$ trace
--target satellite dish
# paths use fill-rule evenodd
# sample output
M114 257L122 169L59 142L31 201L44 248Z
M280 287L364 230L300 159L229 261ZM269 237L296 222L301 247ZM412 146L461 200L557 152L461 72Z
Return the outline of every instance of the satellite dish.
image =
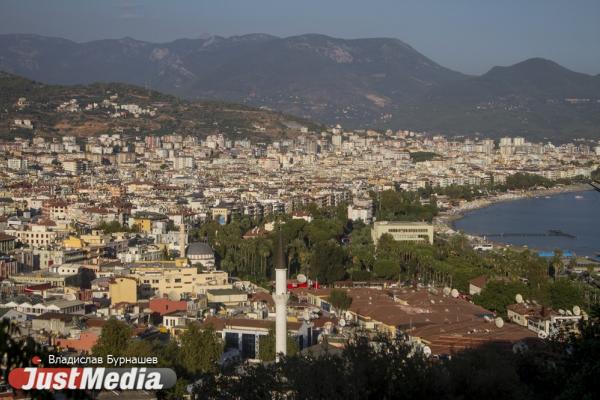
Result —
M346 320L343 318L342 317L339 321L339 325L342 327L346 326Z
M521 294L517 294L515 297L516 302L520 304L521 303L523 303L523 296Z
M299 283L303 283L307 282L307 278L306 275L302 274L298 274L297 277L297 279Z
M541 330L538 334L538 337L542 339L546 339L548 336L546 332L542 331Z
M451 291L451 288L447 287L444 287L443 290L443 294L446 296L450 295Z
M453 298L457 298L459 295L459 291L456 289L452 289L450 293Z
M64 296L64 298L67 300L72 301L76 300L76 298L75 294L71 293L69 293Z
M427 357L429 357L432 353L432 351L430 347L428 346L424 346L422 350L423 354Z
M568 316L572 316L573 315L571 310L566 310L566 315Z
M501 317L497 317L495 320L495 324L497 328L502 328L504 325L504 321Z
M559 309L558 312L560 315L565 315L565 310L561 309Z
M573 305L573 315L577 316L581 315L581 310L579 306L575 305L574 307Z

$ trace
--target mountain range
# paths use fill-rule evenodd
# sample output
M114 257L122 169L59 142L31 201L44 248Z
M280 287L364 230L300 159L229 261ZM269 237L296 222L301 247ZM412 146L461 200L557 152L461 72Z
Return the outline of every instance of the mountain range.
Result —
M569 140L577 137L600 138L600 77L571 71L549 60L533 58L508 67L495 67L481 76L466 75L440 65L400 40L387 38L343 39L311 34L282 38L264 34L177 40L167 43L152 43L126 38L79 43L64 39L22 34L0 35L0 69L46 83L59 84L76 84L96 82L124 82L154 89L188 99L222 100L269 108L327 124L337 123L350 128L384 128L422 130L453 135L471 135L479 133L485 136L522 135L532 139Z

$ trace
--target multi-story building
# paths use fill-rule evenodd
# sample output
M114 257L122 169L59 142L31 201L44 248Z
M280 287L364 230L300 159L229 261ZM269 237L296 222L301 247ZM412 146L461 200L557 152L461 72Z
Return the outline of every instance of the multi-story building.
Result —
M198 272L197 267L176 267L175 264L166 266L159 263L149 263L145 266L137 266L133 263L130 267L130 272L128 276L136 278L140 288L140 294L145 297L157 296L161 297L166 296L173 300L178 300L182 298L193 297L198 294L205 294L207 289L224 289L231 288L231 284L228 283L228 274L224 271Z
M378 242L382 235L387 234L391 235L395 241L400 241L425 242L433 245L433 238L434 234L433 225L422 222L405 222L383 221L376 221L373 225L371 232L372 238L375 244Z

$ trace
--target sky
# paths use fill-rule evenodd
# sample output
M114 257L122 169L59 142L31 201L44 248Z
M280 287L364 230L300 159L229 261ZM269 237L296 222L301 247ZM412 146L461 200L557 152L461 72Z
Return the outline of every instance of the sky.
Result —
M0 33L31 33L65 38L80 42L100 39L129 37L152 42L165 42L180 38L196 38L211 35L231 36L252 33L265 33L281 36L290 36L308 33L319 33L342 38L391 37L401 39L428 57L445 66L468 74L482 74L495 65L510 65L532 57L548 58L576 71L594 74L600 74L600 0L293 0L45 0L0 0Z

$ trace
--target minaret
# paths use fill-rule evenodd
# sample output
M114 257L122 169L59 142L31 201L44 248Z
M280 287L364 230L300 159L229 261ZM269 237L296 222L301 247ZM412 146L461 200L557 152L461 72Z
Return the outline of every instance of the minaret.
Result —
M287 268L284 255L282 235L280 229L279 234L279 240L275 273L275 290L273 294L276 310L276 327L275 331L276 339L275 349L276 355L276 361L279 361L281 355L285 356L287 353L287 304L289 297L287 290Z
M185 258L186 256L186 235L185 224L183 220L183 215L182 217L182 223L180 224L179 241L179 248L180 258Z

